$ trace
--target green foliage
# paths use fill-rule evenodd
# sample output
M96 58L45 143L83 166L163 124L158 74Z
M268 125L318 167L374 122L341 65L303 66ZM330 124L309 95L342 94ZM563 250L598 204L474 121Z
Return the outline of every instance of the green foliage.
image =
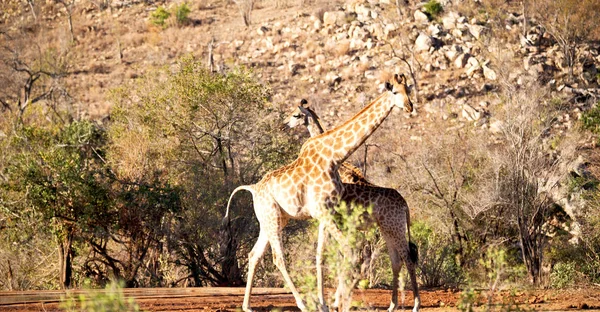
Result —
M361 280L360 268L362 257L362 247L364 242L373 239L376 233L376 229L371 219L372 208L349 204L342 202L335 208L336 212L331 217L343 234L344 242L339 242L330 237L325 247L324 254L324 263L327 277L324 282L331 281L338 287L335 292L339 292L339 301L340 311L349 311L351 307L361 304L351 300L353 289L357 286L363 288L368 286L368 281ZM300 267L303 272L299 274L292 271L300 289L309 310L317 310L318 304L316 281L313 267L314 259L308 259ZM319 222L311 219L311 227L308 232L317 232ZM315 256L311 253L311 258Z
M74 295L69 295L61 300L60 309L71 312L79 311L92 312L136 312L141 310L133 298L125 298L123 291L123 282L118 283L113 281L106 286L104 290L89 290L76 296Z
M463 290L460 295L460 298L457 304L457 308L461 311L466 312L471 312L475 311L475 307L477 304L477 299L479 295L479 293L472 287L470 286Z
M424 12L426 13L430 20L436 19L443 11L443 6L436 0L429 0L423 7Z
M248 251L234 244L215 249L215 242L221 242L223 235L219 226L230 191L236 186L256 181L266 172L292 160L297 155L298 145L279 130L280 115L268 101L271 89L257 81L251 71L240 68L234 69L225 74L212 73L200 62L190 57L182 58L173 68L159 69L113 93L114 105L109 133L112 142L106 157L119 180L131 181L133 185L142 183L152 185L155 180L171 185L180 191L181 210L177 212L178 217L168 240L168 244L180 263L194 273L194 282L199 286L221 283L242 283L237 258L244 259ZM231 204L232 232L239 236L241 246L251 246L249 241L258 229L251 209L251 203L246 196L236 196ZM227 250L230 268L224 268L223 272L233 272L234 276L225 276L215 269L223 259L222 250Z
M187 3L184 2L171 8L171 10L167 10L162 6L160 6L150 14L150 21L153 25L165 28L174 23L179 26L184 26L189 24L189 15L191 12L191 10ZM168 22L171 16L174 16L174 22Z
M585 191L594 191L598 189L599 181L592 177L584 176L569 176L568 180L568 184L569 192L574 192L582 190Z
M334 241L326 246L326 255L325 260L330 270L330 278L338 280L338 287L340 311L350 311L350 308L357 302L352 302L352 293L355 286L362 282L363 286L365 282L361 280L360 271L360 266L362 262L362 243L366 241L372 240L376 233L376 229L373 222L371 221L372 207L365 207L348 203L341 202L335 209L334 221L342 233L345 240L344 242L338 242Z
M573 285L576 277L576 269L574 263L568 262L560 262L554 266L550 275L550 283L553 288L564 288Z
M172 14L163 7L164 6L160 6L150 14L150 22L154 25L159 26L165 28L166 26L166 21L171 15Z
M468 281L468 285L461 293L457 306L460 310L469 312L476 311L475 307L483 305L484 300L488 301L485 311L523 311L516 303L514 295L503 297L501 305L497 305L494 298L498 291L511 275L518 274L524 275L525 271L514 267L510 262L510 254L503 247L489 247L478 261L479 266L485 273L483 278L484 284L483 290L476 291L471 280Z
M413 240L419 247L419 257L418 268L421 274L417 273L421 278L423 286L428 287L432 287L447 286L456 287L464 280L463 273L454 256L456 249L451 242L448 237L441 236L434 232L430 226L423 222L418 221L412 223L411 230L411 236Z
M583 113L581 119L581 125L583 129L591 132L597 135L597 140L600 144L600 103L599 103L589 110Z
M189 23L189 14L191 11L187 3L183 3L179 5L176 5L173 9L177 24L181 26Z
M15 144L22 144L27 147L23 152L17 155L8 170L10 184L5 186L15 191L22 191L31 204L41 212L47 220L53 220L63 224L69 228L87 227L91 223L96 222L101 215L100 210L108 203L107 191L98 175L101 170L101 156L103 152L99 147L103 144L105 139L101 130L91 122L82 121L71 123L62 129L28 126L23 128L23 136L16 139Z
M600 104L595 106L594 107L583 114L581 119L582 127L586 130L588 130L596 134L600 134Z

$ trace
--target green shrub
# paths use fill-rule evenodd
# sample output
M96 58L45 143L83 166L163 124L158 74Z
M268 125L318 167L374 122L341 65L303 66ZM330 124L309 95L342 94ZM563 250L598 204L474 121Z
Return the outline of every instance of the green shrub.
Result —
M600 134L600 102L599 105L597 105L583 114L581 120L582 125L583 129L588 130L596 134Z
M424 11L428 16L430 20L432 20L438 17L443 10L442 6L438 1L434 0L429 0L423 7Z
M560 262L554 266L550 275L550 283L553 288L564 288L573 285L575 281L576 275L576 269L574 263L570 262Z
M164 7L160 6L157 9L151 13L150 18L150 22L154 25L159 26L165 28L166 26L166 20L170 17L171 13L167 11Z
M104 312L136 311L140 311L139 307L135 302L133 298L125 298L122 288L124 284L115 282L111 282L104 290L90 290L76 296L70 295L64 298L60 306L60 308L66 311Z
M360 268L362 261L362 247L363 242L374 239L376 230L373 222L368 222L372 213L372 207L365 207L358 205L347 204L343 202L335 208L336 212L333 218L338 227L342 233L345 240L345 246L334 240L325 247L325 258L331 273L330 278L339 281L337 292L339 292L339 311L350 311L351 307L357 304L351 300L354 286L368 284L368 281L361 280Z
M182 3L181 5L175 6L174 11L174 16L175 14L177 24L181 26L186 25L189 23L189 18L188 16L191 11L187 3Z
M478 303L477 298L478 300L479 293L471 286L470 286L466 288L461 292L459 301L457 303L457 307L460 311L465 312L471 312L475 311L475 307Z
M454 256L456 249L449 239L449 237L436 234L430 226L422 222L413 222L411 229L412 238L419 248L419 257L418 268L420 272L417 273L421 278L423 286L428 287L450 286L454 287L460 284L464 280L463 273Z
M361 277L362 251L363 243L374 238L376 231L375 225L367 216L372 213L371 207L366 207L351 205L342 202L335 208L336 213L330 217L342 233L344 241L340 243L330 236L324 248L323 263L324 281L325 287L337 287L336 292L338 298L339 307L338 311L349 311L353 307L361 306L360 303L351 300L353 291L356 287L364 288L368 286L368 282ZM317 281L314 268L314 253L311 253L308 260L296 260L297 270L292 272L293 276L309 310L318 310L318 302ZM310 220L310 227L307 232L316 234L319 224L318 220ZM329 300L333 301L336 295L332 295ZM298 258L298 254L293 254Z
M581 127L585 130L589 131L596 135L597 135L597 142L600 143L600 101L596 106L587 111L582 114L581 121Z

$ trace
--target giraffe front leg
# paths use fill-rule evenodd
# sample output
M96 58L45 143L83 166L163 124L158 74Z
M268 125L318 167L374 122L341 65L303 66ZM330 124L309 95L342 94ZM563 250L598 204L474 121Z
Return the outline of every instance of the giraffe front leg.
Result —
M340 274L338 274L338 284L334 297L334 301L333 305L334 309L339 309L342 294L342 290L344 287L344 283L343 276Z
M323 261L323 253L326 240L327 239L326 224L325 222L320 222L319 227L317 247L316 262L317 280L318 298L320 307L322 311L327 312L328 310L327 303L326 305L323 283L323 273L322 269Z
M276 266L282 274L286 283L290 289L296 301L297 307L302 311L308 311L299 293L291 279L287 271L283 254L282 241L281 236L279 236L270 242L273 254L273 259Z

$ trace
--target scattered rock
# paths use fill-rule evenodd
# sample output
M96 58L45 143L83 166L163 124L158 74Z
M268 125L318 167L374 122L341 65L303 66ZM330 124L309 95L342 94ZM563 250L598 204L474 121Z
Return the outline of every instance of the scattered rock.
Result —
M497 78L496 72L488 67L489 66L486 65L482 66L483 72L484 77L488 80L496 80Z
M481 112L475 109L468 104L464 104L463 107L462 114L463 118L464 118L469 121L475 121L479 120L480 117L481 119Z
M484 26L471 24L467 24L467 27L472 36L476 38L476 39L480 39L487 29Z
M453 12L448 12L447 14L442 17L442 24L445 30L451 30L455 28L456 26L457 21L458 17L459 17L457 13Z
M463 54L459 54L453 62L455 67L459 69L465 67L470 56L470 55L466 53L461 53Z
M429 23L429 19L427 15L423 12L420 10L416 10L414 13L413 17L414 17L416 23L419 23L424 24Z
M334 25L341 26L346 23L345 18L345 13L341 11L329 11L324 13L323 18L323 22L325 26L332 26Z
M432 47L434 42L432 38L424 33L420 33L415 42L415 45L414 49L416 53L417 52L427 51Z

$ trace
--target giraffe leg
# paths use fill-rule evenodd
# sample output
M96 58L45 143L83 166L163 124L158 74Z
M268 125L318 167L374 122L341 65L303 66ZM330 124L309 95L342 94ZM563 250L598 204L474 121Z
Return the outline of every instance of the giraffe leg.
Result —
M249 265L247 277L247 283L245 291L244 299L242 307L243 311L249 312L252 311L250 307L250 298L252 287L252 283L255 272L256 266L261 259L268 245L269 241L267 236L265 232L261 229L258 239L253 248L249 254Z
M325 244L327 239L326 224L325 222L320 222L319 225L318 237L316 259L317 282L318 296L319 304L324 311L328 311L327 305L325 301L324 289L323 284L323 271L322 267L323 263L323 253Z
M343 283L343 279L342 275L338 275L338 284L334 297L334 302L332 306L336 309L338 309L339 308L342 294L342 290L344 286Z
M319 232L317 250L317 277L319 301L322 311L328 311L324 296L322 265L323 261L322 257L324 246L328 233L332 235L339 244L341 249L342 254L349 250L349 247L343 234L332 220L327 218L319 223ZM338 282L338 287L335 294L335 298L334 307L338 308L341 298L341 291L343 282L340 275Z
M279 232L277 236L271 237L270 242L273 254L273 259L276 266L282 274L286 283L290 289L296 301L297 307L302 311L308 311L298 291L292 281L287 271L283 254L281 232Z
M398 254L393 247L389 246L390 262L391 260L393 278L392 279L392 294L391 303L388 309L388 312L394 311L398 306L398 295L399 279L399 275L401 268L401 262Z
M416 276L416 263L413 263L410 259L408 252L409 252L408 247L407 250L407 254L405 258L405 262L410 276L412 288L413 292L414 300L413 312L417 312L419 310L420 306L420 298L418 286Z

